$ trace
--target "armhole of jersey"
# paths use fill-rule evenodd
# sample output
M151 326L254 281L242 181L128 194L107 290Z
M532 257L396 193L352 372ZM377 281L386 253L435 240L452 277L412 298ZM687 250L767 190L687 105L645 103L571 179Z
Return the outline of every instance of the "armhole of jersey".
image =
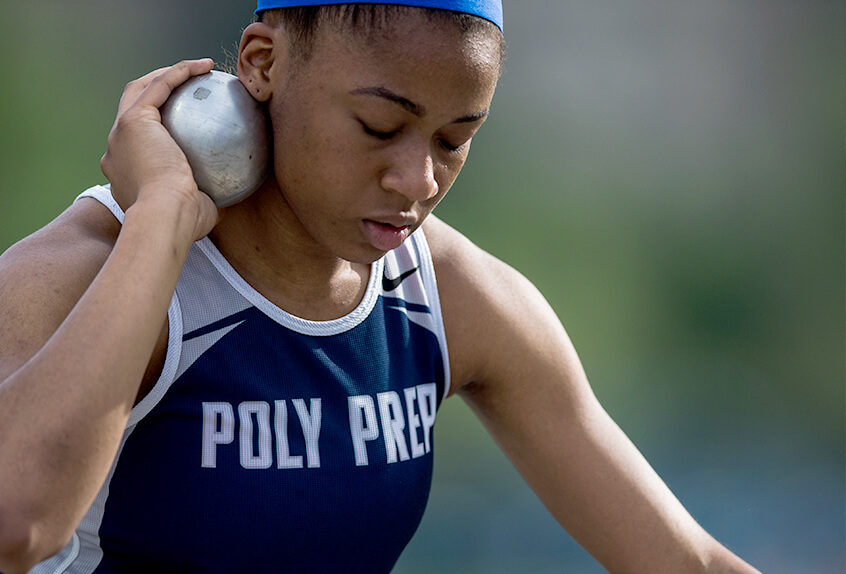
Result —
M54 574L61 574L65 572L71 564L75 561L78 556L80 547L80 541L77 532L75 531L72 536L70 552L63 562L56 567Z
M131 427L146 416L155 406L159 402L174 380L177 372L181 353L181 345L183 330L181 307L176 292L174 292L168 310L168 340L165 361L161 374L148 394L131 410L127 428ZM111 194L110 184L94 186L79 194L74 202L86 197L94 199L110 210L117 220L122 224L124 220L124 213Z
M438 331L437 335L443 358L444 378L444 388L442 400L447 398L450 388L450 368L448 348L439 295L433 260L422 226L413 235L415 246L420 252L420 261L426 263L422 267L423 276L427 292L431 297L431 308Z
M120 223L123 224L125 215L123 211L111 194L110 188L110 184L98 185L87 189L78 195L74 201L74 203L85 197L89 197L98 201L111 212Z
M181 356L183 328L181 307L176 292L174 292L168 311L168 338L165 362L160 375L153 387L143 399L137 403L131 411L127 427L131 427L145 417L159 402L175 380Z

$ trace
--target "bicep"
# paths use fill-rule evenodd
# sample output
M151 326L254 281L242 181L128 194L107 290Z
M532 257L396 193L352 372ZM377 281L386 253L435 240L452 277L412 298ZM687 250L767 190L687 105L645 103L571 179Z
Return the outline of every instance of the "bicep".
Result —
M51 224L13 246L0 257L0 365L0 381L4 380L34 356L58 328L93 280L110 253L111 243L100 233L111 224L99 211L98 207L81 202L67 211ZM85 229L99 219L101 223Z

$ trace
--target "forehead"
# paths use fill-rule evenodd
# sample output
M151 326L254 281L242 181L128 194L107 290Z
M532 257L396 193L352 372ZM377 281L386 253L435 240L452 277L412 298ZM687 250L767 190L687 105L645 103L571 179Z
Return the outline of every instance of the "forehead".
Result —
M440 10L381 5L376 9L361 13L336 12L334 18L327 18L316 28L309 59L316 57L343 59L346 54L385 64L405 61L425 62L445 67L444 71L456 70L469 71L486 76L493 74L498 78L502 63L503 49L501 33L495 26L479 18Z
M287 86L299 94L298 99L308 106L309 99L315 105L325 97L336 98L363 88L384 88L428 110L427 118L436 123L444 123L489 109L500 72L499 48L495 36L466 32L457 26L448 25L418 13L410 13L381 22L375 27L350 29L333 23L319 27L311 54L300 71L302 83L295 81Z

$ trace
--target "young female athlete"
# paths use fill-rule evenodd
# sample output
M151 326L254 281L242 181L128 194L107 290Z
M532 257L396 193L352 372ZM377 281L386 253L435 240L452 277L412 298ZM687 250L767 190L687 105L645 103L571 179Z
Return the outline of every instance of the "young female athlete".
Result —
M256 194L221 212L198 190L184 156L161 124L158 109L180 83L213 68L209 60L185 61L127 84L101 165L111 186L91 188L54 222L9 250L0 261L0 325L0 364L0 571L45 572L383 572L391 569L422 517L430 485L435 413L442 400L457 394L468 402L556 519L609 570L616 572L755 572L696 524L594 398L575 352L554 313L526 279L429 214L449 189L467 158L471 140L487 116L502 65L501 5L496 0L418 1L315 6L313 2L259 1L260 21L245 28L238 56L238 77L254 97L268 106L274 134L274 173Z

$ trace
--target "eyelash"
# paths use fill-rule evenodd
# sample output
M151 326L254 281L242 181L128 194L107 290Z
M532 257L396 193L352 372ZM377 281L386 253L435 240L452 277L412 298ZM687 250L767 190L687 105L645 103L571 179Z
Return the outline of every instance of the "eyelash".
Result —
M386 132L382 132L374 130L362 121L358 120L366 134L376 138L384 141L389 140L399 133L399 130L395 130Z
M363 130L369 136L374 137L382 141L387 141L391 139L395 136L400 133L400 130L396 130L385 132L381 132L370 128L367 124L360 120L359 121ZM439 143L448 153L459 153L466 144L462 144L457 146L453 146L443 139L439 139Z
M457 145L459 146L454 146L450 144L445 140L442 139L438 141L442 147L446 150L451 153L458 153L464 148L465 144Z

